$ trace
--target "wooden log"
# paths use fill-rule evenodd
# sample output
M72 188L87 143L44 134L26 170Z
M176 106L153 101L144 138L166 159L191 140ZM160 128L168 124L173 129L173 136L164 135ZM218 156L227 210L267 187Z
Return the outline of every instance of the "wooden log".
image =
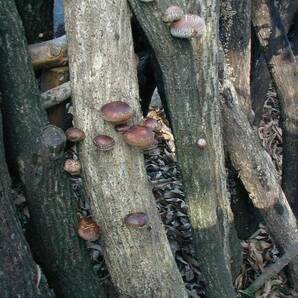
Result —
M268 0L253 0L253 6L254 12L252 18L253 25L256 31L259 41L264 53L265 58L276 87L281 107L281 121L283 132L283 152L282 175L282 184L286 195L297 217L298 217L298 185L297 181L298 173L298 160L297 158L298 146L298 67L283 26L278 13L275 8L273 2Z
M69 72L68 67L64 66L65 67L57 67L42 71L41 78L40 88L41 92L44 92L60 85L68 81L69 81ZM61 128L63 124L64 117L65 111L65 104L66 103L62 102L48 109L47 110L48 118L50 123L57 126Z
M11 163L11 170L15 171L23 184L29 207L34 238L34 247L37 247L36 256L48 278L49 282L59 297L104 297L95 277L86 254L75 233L76 223L74 206L69 189L68 181L64 172L61 158L50 162L48 158L43 158L41 151L44 152L40 137L40 133L47 124L46 114L40 103L40 96L28 54L21 23L13 0L0 0L0 28L7 34L0 34L0 64L2 68L0 75L0 88L3 93L3 119L6 137L7 156ZM60 147L62 132L53 134L52 143L49 141L49 148L56 147L48 151L54 156ZM38 253L43 254L38 259Z
M129 12L126 0L120 0L116 2L100 0L92 0L87 3L83 1L79 2L65 1L65 22L69 48L70 69L72 81L72 97L74 108L75 125L83 130L87 136L80 148L80 156L87 189L91 202L92 209L95 219L102 227L103 233L102 237L104 257L113 282L119 291L122 297L188 297L181 277L170 249L155 203L152 193L149 187L142 152L126 144L111 124L104 121L100 114L101 107L108 102L121 100L127 102L135 113L131 123L141 123L142 119L138 99L137 75L134 63L134 56ZM115 139L115 147L109 152L100 152L95 148L92 139L99 134L107 134ZM124 219L127 215L136 212L143 212L147 214L149 221L143 228L131 227L125 223Z
M189 214L194 234L195 254L200 264L200 269L207 283L207 297L235 297L230 268L230 250L228 238L233 220L233 216L230 209L226 191L223 148L221 136L221 125L218 98L218 34L219 4L218 0L206 1L200 1L201 15L204 19L207 27L206 31L201 40L192 44L187 40L178 39L171 37L169 27L162 22L162 13L173 3L169 1L162 1L148 5L136 0L129 0L132 9L150 42L161 68L167 105L174 134L179 165L181 167ZM197 147L196 143L200 138L205 139L207 143L206 148L202 150ZM174 2L188 12L188 1L181 1ZM197 6L192 9L195 14L198 10Z
M46 69L58 66L62 66L67 64L68 60L67 53L67 40L65 35L54 39L39 43L29 45L28 48L32 63L34 69Z
M242 110L237 98L237 94L228 76L229 71L225 71L226 75L223 82L223 100L222 104L224 123L224 128L226 137L225 141L233 166L237 170L242 181L254 205L259 211L265 222L274 241L282 253L286 251L287 247L297 242L298 236L298 231L295 217L283 192L279 182L275 168L271 158L262 146L257 136L247 120L246 116ZM297 290L298 284L298 257L295 257L290 265L290 271L294 286Z

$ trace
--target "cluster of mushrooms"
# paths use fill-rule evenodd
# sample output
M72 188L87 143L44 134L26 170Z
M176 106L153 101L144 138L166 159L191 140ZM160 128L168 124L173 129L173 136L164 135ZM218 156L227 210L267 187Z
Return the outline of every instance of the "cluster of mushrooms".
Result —
M133 114L131 107L126 102L120 101L113 101L102 106L101 110L101 115L104 120L115 125L115 130L120 134L121 134L125 142L131 146L146 150L156 147L158 142L155 137L154 132L159 132L159 122L152 118L146 118L143 125L135 125L129 126L127 123ZM100 227L91 218L81 218L79 222L78 231L78 235L85 240L90 241L98 240L100 233ZM142 212L135 212L125 216L123 220L124 224L129 227L140 228L145 226L149 222L149 218L147 214ZM113 138L107 135L99 135L93 138L93 142L98 151L109 151L113 149L115 142ZM79 128L72 127L66 130L65 134L68 141L73 142L79 142L85 139L85 133ZM81 171L81 165L78 160L70 159L66 159L64 166L64 170L73 176L80 175Z

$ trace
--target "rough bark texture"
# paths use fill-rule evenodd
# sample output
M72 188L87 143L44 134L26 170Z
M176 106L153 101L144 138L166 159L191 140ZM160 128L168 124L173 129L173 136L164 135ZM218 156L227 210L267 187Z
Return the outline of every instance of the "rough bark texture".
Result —
M298 215L298 185L297 181L298 171L298 159L297 159L298 145L298 67L282 24L278 13L274 7L272 1L266 0L259 1L253 0L254 13L252 19L260 44L262 48L273 79L276 87L281 106L281 119L283 131L283 151L282 184L287 198L291 204L297 217Z
M39 43L32 44L28 46L29 53L32 61L32 64L35 70L40 69L46 68L50 68L58 66L66 65L68 61L67 54L67 40L65 35L54 39Z
M88 2L80 1L65 1L65 22L69 45L70 71L74 106L75 124L85 132L86 138L81 147L80 153L87 190L89 194L95 219L102 226L103 232L102 238L104 255L112 280L118 289L122 297L187 297L181 277L177 268L164 231L146 175L142 152L125 144L120 135L117 135L112 125L104 121L100 116L100 109L103 104L115 100L127 101L135 112L132 122L136 123L142 121L138 99L137 81L131 32L129 11L125 0L115 2L94 0ZM149 217L149 223L143 228L139 229L126 226L123 222L124 217L131 212L146 212ZM109 152L99 152L91 141L97 134L106 134L112 136L115 140L115 148Z
M28 43L33 43L37 42L41 40L46 40L50 39L52 35L53 17L53 0L15 0L19 14L20 14L25 30L26 37Z
M176 39L171 36L168 27L162 21L162 14L172 3L168 1L149 3L131 0L129 2L138 20L146 34L153 48L162 71L164 87L170 119L174 132L179 163L181 167L191 222L194 230L194 243L201 270L207 282L208 297L235 297L230 273L229 230L233 217L230 210L227 196L220 122L218 97L218 78L217 57L218 53L217 34L219 11L218 1L200 1L201 14L207 25L207 33L203 36L201 41L194 41L192 45L189 40ZM199 150L196 146L196 141L200 138L206 138L208 146L204 150ZM178 5L186 10L187 1L176 1ZM198 10L193 7L193 13Z
M275 168L270 156L262 147L260 142L250 125L237 99L237 95L232 84L229 80L228 76L224 79L223 92L224 101L223 108L225 134L230 137L225 139L228 150L233 165L238 172L241 179L247 190L254 205L259 211L266 223L270 233L275 242L282 252L286 251L287 247L297 242L298 231L295 217L279 184ZM291 274L295 288L298 286L298 257L295 257L290 266Z
M267 66L265 58L256 36L254 33L253 44L253 60L251 82L251 87L252 101L253 109L255 113L255 117L254 124L256 125L260 122L263 110L264 103L266 98L266 94L268 90L271 78L270 73ZM291 26L295 21L296 16L298 12L298 1L286 0L276 0L275 3L278 8L279 13L286 32L288 32Z
M1 206L0 211L0 290L2 298L21 297L19 298L36 297L54 297L54 294L47 288L46 288L41 284L37 287L38 279L38 270L37 266L34 262L31 254L29 246L23 234L22 228L16 217L16 211L13 204L10 187L11 183L5 159L2 130L2 116L0 113L0 166L1 170L0 183L0 202Z
M36 233L35 244L41 253L46 252L40 262L44 271L48 273L51 284L60 297L69 297L69 292L75 297L100 297L100 292L91 279L85 279L85 276L92 276L91 269L87 267L88 262L74 232L75 223L73 217L74 211L71 206L67 183L63 171L61 161L46 162L41 159L39 150L42 148L39 137L43 127L47 124L46 114L40 103L40 97L29 58L20 20L14 2L10 0L0 0L0 64L2 68L0 75L0 87L3 93L3 111L6 134L6 144L8 159L14 162L13 166L18 172L23 182L31 216L33 229ZM60 279L52 281L56 275Z

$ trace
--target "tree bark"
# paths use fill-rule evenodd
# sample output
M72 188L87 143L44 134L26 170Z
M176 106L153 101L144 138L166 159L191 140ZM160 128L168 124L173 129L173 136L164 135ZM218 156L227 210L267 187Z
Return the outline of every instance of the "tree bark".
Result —
M100 115L100 109L103 104L115 100L122 100L128 102L135 114L132 121L136 124L142 120L138 100L138 90L130 23L130 14L125 0L114 2L108 1L92 0L87 3L82 1L65 1L65 22L69 48L70 69L74 108L75 124L83 130L87 136L80 149L80 153L87 190L90 196L93 213L96 220L102 227L103 233L102 239L104 255L112 280L118 289L122 297L187 297L186 291L169 246L147 179L142 152L125 144L121 137L117 135L111 124L104 122ZM149 218L149 222L145 227L140 229L126 226L123 221L125 216L134 212L145 212ZM92 141L97 134L104 134L114 137L116 145L111 152L98 152Z
M19 298L34 297L54 297L54 294L43 284L38 285L39 281L38 276L38 266L34 263L29 246L23 234L21 226L16 217L16 211L13 204L10 187L11 183L5 159L2 129L2 116L0 112L0 166L1 170L0 183L0 202L1 206L0 211L0 290L2 298L21 297Z
M288 200L292 206L296 216L298 217L298 185L297 181L298 171L298 160L297 158L298 146L298 67L283 26L272 1L267 0L257 1L253 0L254 13L252 19L260 44L264 52L264 55L276 87L281 106L281 119L283 131L283 155L282 178L282 185Z
M230 268L229 231L233 218L227 197L224 167L224 157L222 144L218 96L218 71L217 64L218 46L217 42L218 14L218 1L200 1L201 7L201 14L207 25L207 33L203 36L201 41L191 43L187 40L174 39L170 34L169 29L162 21L162 14L171 3L170 1L155 2L149 4L131 0L129 2L139 22L146 34L153 48L162 71L165 94L171 122L175 136L178 159L182 172L191 224L194 230L194 242L196 249L196 255L200 263L200 268L207 281L207 297L235 297ZM208 145L204 150L200 150L196 147L196 143L199 138L204 138ZM179 0L176 4L185 9L188 2Z
M232 84L229 80L228 75L224 79L222 92L224 100L222 104L224 119L225 136L230 136L225 139L226 144L233 166L239 173L241 179L247 190L254 205L259 211L265 222L273 239L282 252L286 251L288 246L290 246L298 240L298 231L295 217L279 184L276 171L273 163L268 153L262 148L261 144L246 118L237 99L237 95ZM296 257L290 265L290 271L295 289L298 287L298 257ZM227 75L230 71L225 71Z
M34 43L38 42L42 40L47 40L51 38L53 33L52 31L53 21L53 0L15 0L17 8L22 20L28 44L29 43Z
M50 282L59 297L73 297L100 297L100 290L90 277L89 281L85 276L92 277L91 268L87 266L88 260L74 232L75 221L67 181L64 175L61 160L50 162L41 158L40 151L43 147L39 137L42 130L47 124L46 114L40 103L40 95L34 77L32 66L30 62L20 20L14 2L10 0L0 0L0 28L6 34L0 34L0 64L2 68L0 75L0 88L3 93L3 111L6 136L7 156L20 176L24 186L31 216L33 230L36 231L34 242L42 256L38 259L47 274ZM60 141L54 136L54 141Z

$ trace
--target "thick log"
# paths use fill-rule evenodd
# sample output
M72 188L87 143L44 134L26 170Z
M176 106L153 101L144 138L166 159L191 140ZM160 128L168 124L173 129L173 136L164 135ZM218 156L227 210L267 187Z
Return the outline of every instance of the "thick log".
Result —
M172 3L168 1L147 4L136 0L129 0L134 13L147 36L155 53L161 68L167 105L175 137L178 161L181 168L190 218L194 233L195 254L199 261L202 274L207 282L207 296L212 297L235 297L230 268L230 256L228 236L233 217L229 207L226 190L223 148L222 144L218 96L218 47L217 40L218 16L219 1L200 1L201 14L205 21L207 28L202 40L192 44L187 40L173 38L170 34L169 27L162 22L162 14ZM201 151L195 144L200 137L207 141L207 147ZM188 1L176 1L178 5L186 10ZM197 8L192 11L197 13Z
M66 67L60 67L52 68L47 70L43 70L41 76L40 88L41 92L43 92L49 90L62 84L68 81L69 81L69 71L68 67L64 66ZM62 102L58 104L48 109L47 108L48 119L50 123L57 126L61 128L63 125L65 110L65 104L66 103Z
M72 87L72 98L74 106L75 125L83 130L87 136L80 148L80 156L87 189L91 202L93 213L96 220L102 227L103 233L102 237L104 257L113 282L118 289L121 297L188 297L183 282L176 265L165 234L146 175L143 154L138 149L128 146L116 132L112 125L104 121L100 115L101 106L109 101L122 100L128 103L134 112L133 123L138 123L142 121L138 99L137 75L134 62L134 56L130 22L130 13L125 0L115 2L100 0L92 0L87 3L83 1L65 1L65 22L69 45L70 72ZM150 222L143 228L130 227L124 223L124 218L129 214L136 212L146 212ZM104 134L114 137L115 145L111 152L99 152L94 145L92 139L99 134Z
M12 168L18 173L23 183L31 217L32 229L36 231L34 245L40 253L46 252L39 261L50 282L57 294L61 297L101 297L101 291L91 278L85 278L85 274L92 277L92 268L87 266L88 260L74 232L75 226L74 211L68 186L68 182L64 175L61 160L50 162L40 157L40 150L44 148L39 138L41 131L47 124L46 114L40 103L40 95L37 87L29 57L21 22L13 0L0 0L0 27L6 34L0 34L0 64L2 68L0 75L0 88L3 93L3 118L5 126L7 155L8 160L12 161ZM54 138L57 142L57 148L49 153L54 154L59 147L59 138Z
M22 228L16 216L16 211L13 203L12 192L10 188L11 182L6 164L2 131L2 116L0 112L0 166L1 170L0 183L0 202L1 206L0 211L0 290L2 298L21 297L21 298L32 297L54 297L54 293L49 290L43 283L39 284L40 280L39 276L40 270L37 265L33 260L29 246L23 234Z
M269 155L262 146L241 108L241 104L237 101L237 94L228 76L229 71L227 71L223 84L223 91L222 89L223 99L222 105L224 120L224 128L226 137L225 141L233 166L237 170L242 181L254 205L259 211L265 222L273 239L281 252L285 252L289 246L297 242L298 236L298 231L295 217L283 192L278 180L277 174L273 163ZM298 257L295 257L290 265L290 271L294 286L297 290L298 284Z
M54 39L39 43L29 45L28 48L34 69L46 69L58 66L62 66L67 64L68 60L67 53L67 40L65 35Z
M292 206L296 216L298 217L298 185L297 181L298 173L298 160L297 158L298 146L298 67L283 26L278 13L274 6L273 1L266 0L258 1L254 0L252 3L254 12L252 16L252 21L258 37L259 41L264 53L265 58L276 87L281 107L281 121L283 132L283 154L282 177L282 185L288 200Z

